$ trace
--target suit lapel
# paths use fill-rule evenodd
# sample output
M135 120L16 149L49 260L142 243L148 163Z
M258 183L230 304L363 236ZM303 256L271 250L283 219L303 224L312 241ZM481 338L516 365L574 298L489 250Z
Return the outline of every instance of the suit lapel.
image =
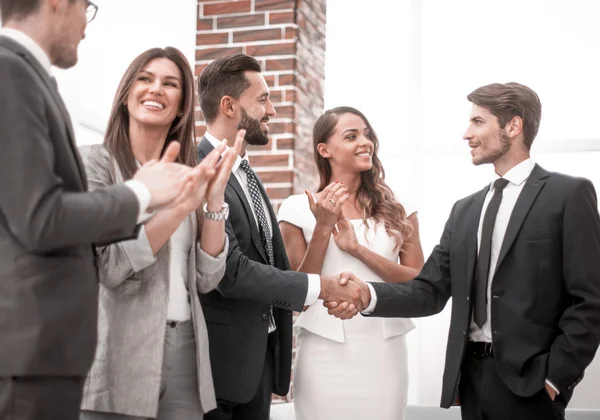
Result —
M510 249L516 238L529 211L545 184L544 178L548 177L548 172L536 164L532 172L526 181L524 186L518 198L509 220L507 228L500 251L495 271L496 272Z
M489 190L489 184L475 196L468 213L467 220L468 225L467 230L467 270L466 274L467 278L467 294L470 295L471 291L472 283L475 273L475 269L478 252L478 231L483 205L487 194Z
M244 190L234 174L232 174L229 179L228 184L234 189L238 196L246 212L251 232L251 238L256 248L259 252L265 261L268 261L264 245L261 238L251 205L248 201Z
M1 42L20 56L34 69L39 77L40 81L47 89L50 93L54 101L63 117L67 131L67 140L73 154L83 187L87 190L87 178L85 174L85 170L77 149L74 131L69 113L57 89L52 82L48 73L34 57L26 49L16 42L11 39L5 37L1 37Z
M256 222L251 206L246 197L246 195L241 185L233 173L229 176L228 184L236 193L246 213L251 231L251 238L253 243L265 261L268 261L266 253ZM198 146L199 154L203 157L205 157L214 149L211 143L205 138L203 138ZM259 180L259 188L263 191Z

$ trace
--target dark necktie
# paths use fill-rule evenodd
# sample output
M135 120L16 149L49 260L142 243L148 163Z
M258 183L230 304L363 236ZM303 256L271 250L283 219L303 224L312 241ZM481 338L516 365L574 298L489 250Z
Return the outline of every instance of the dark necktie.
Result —
M248 162L246 159L242 159L240 166L243 169L247 176L248 189L251 197L254 210L259 222L260 234L268 258L268 262L272 267L274 264L274 255L271 232L269 227L261 198L261 194L258 185L258 181L254 172L250 167ZM270 332L275 329L275 324L272 309L271 307L270 314Z
M503 191L509 181L500 177L494 183L494 191L493 196L487 207L483 221L481 237L477 262L477 273L475 289L475 297L474 320L479 329L485 324L487 317L487 312L486 308L487 300L487 289L491 257L492 241L492 237L497 214L502 199Z

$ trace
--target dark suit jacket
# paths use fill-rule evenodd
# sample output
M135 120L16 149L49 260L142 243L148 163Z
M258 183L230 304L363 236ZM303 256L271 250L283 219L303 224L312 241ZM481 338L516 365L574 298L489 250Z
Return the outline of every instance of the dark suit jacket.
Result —
M48 375L85 376L92 362L96 344L98 279L92 243L103 243L132 236L136 231L136 220L139 206L133 193L126 186L116 186L87 193L87 181L75 144L72 126L66 109L47 72L25 48L8 38L0 36L0 142L2 150L0 160L0 298L0 377Z
M596 352L600 337L600 222L595 191L590 181L547 171L536 165L526 182L511 215L500 253L492 285L491 318L493 331L494 359L501 378L512 392L523 397L531 396L543 388L546 378L555 385L566 404ZM483 203L488 187L455 203L440 240L417 278L410 282L401 284L373 284L378 298L374 316L393 317L414 317L427 316L441 311L451 296L453 300L441 402L441 407L449 407L455 398L460 376L460 368L469 332L472 305L470 300L477 256L477 231Z
M248 402L254 397L263 371L267 345L270 306L273 306L276 324L274 354L274 375L273 392L279 395L286 395L289 389L292 353L292 310L301 311L307 295L308 283L307 274L291 271L282 271L290 268L280 231L272 207L268 205L273 228L274 267L270 266L251 207L237 178L232 173L225 191L225 200L231 208L226 226L229 243L226 272L217 290L200 297L208 328L211 362L217 398L240 403ZM203 138L198 147L198 157L201 161L213 148L207 139ZM264 198L269 203L265 190L259 180L259 187Z

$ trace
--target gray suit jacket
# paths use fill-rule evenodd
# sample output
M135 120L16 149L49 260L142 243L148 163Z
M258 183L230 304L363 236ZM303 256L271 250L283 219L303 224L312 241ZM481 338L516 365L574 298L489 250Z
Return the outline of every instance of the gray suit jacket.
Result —
M97 249L101 285L99 307L98 345L95 359L84 389L82 409L111 412L143 417L155 417L157 413L160 387L169 293L170 242L163 246L154 257L152 252L143 227L137 240L126 241ZM204 413L216 407L215 396L209 356L208 337L205 320L197 293L207 293L215 288L224 275L228 244L218 257L214 258L204 252L197 243L197 218L192 216L193 244L188 261L187 276L189 280L188 286L197 346L198 391ZM121 183L123 179L119 169L103 145L81 147L91 190Z
M68 113L47 72L25 48L7 37L0 36L0 179L2 183L0 191L0 376L85 376L92 362L96 341L98 281L92 244L108 242L134 236L139 205L135 196L128 187L118 186L87 192L87 181L78 153Z

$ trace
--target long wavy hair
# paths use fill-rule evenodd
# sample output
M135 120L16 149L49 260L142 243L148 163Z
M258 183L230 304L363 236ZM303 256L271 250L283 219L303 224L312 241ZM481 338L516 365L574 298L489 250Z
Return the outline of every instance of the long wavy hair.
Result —
M372 169L361 172L361 182L357 194L357 201L362 211L362 220L368 227L368 219L372 218L377 223L383 223L387 233L396 240L395 252L400 252L404 243L413 233L414 229L408 218L402 203L398 202L389 186L385 182L385 172L378 157L379 141L375 132L370 123L363 113L352 107L342 106L326 111L317 121L313 130L313 138L314 154L320 178L319 192L331 183L332 171L329 160L323 157L318 151L318 144L327 143L333 133L341 115L349 113L359 116L364 122L368 128L369 132L368 138L373 142Z
M144 52L134 59L125 72L118 87L113 103L104 140L104 144L112 156L115 158L125 180L131 179L138 168L129 137L129 111L125 105L133 84L141 70L151 61L158 58L166 58L173 62L180 70L182 77L182 92L181 117L177 115L171 125L161 155L161 157L170 141L178 141L181 146L177 162L190 166L196 166L196 157L194 121L194 78L188 61L180 50L172 47L163 48L153 48Z

